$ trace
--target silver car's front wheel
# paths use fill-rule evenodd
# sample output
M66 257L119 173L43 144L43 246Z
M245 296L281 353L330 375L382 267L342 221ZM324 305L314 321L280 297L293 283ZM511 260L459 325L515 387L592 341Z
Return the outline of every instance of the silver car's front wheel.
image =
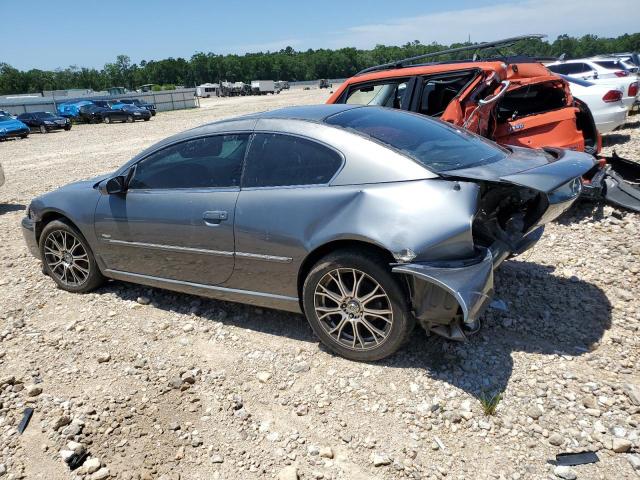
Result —
M334 252L321 259L306 276L303 287L303 301L305 314L315 333L328 348L338 354L350 359L362 361L374 361L390 356L398 350L408 339L415 322L407 307L407 295L398 278L391 273L388 258L373 249L362 248L358 250L347 249Z
M48 234L44 241L44 259L52 275L59 281L68 286L77 287L83 284L89 276L91 267L87 252L77 237L67 231L59 230L55 230Z
M350 350L367 350L379 346L387 340L393 323L393 312L390 299L382 286L372 277L357 269L338 268L326 273L317 284L315 291L315 313L323 329L337 342Z
M89 246L80 232L73 226L65 220L54 220L45 226L40 236L40 251L44 270L56 283L59 287L65 290L79 293L91 291L101 284L104 280Z

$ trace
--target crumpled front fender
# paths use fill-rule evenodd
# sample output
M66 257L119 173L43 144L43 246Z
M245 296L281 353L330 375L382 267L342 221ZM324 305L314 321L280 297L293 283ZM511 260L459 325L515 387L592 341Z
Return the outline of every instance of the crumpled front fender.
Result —
M493 259L490 250L485 250L484 254L472 262L452 262L399 264L393 267L391 271L408 275L414 283L412 303L418 320L439 323L443 323L444 318L429 318L433 314L434 308L425 308L425 304L433 300L425 297L432 296L420 293L434 290L425 287L424 283L438 287L448 293L454 298L461 310L464 323L471 324L482 314L488 305L493 295ZM440 315L448 309L445 307L440 310ZM457 313L457 307L455 312L449 311L449 315ZM445 304L446 300L439 303ZM454 320L452 315L449 320Z

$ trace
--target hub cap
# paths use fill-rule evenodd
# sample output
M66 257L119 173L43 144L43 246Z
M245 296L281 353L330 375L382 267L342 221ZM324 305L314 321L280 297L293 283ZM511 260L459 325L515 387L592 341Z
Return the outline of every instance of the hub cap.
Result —
M90 265L87 252L77 237L70 233L62 230L58 230L50 233L45 240L44 247L44 259L52 275L61 282L69 286L80 286L87 280L90 270Z
M342 346L353 350L367 350L378 347L388 338L393 322L393 314L390 299L380 284L370 276L363 272L356 269L339 268L331 271L324 275L317 285L314 294L315 313L323 329L338 343Z

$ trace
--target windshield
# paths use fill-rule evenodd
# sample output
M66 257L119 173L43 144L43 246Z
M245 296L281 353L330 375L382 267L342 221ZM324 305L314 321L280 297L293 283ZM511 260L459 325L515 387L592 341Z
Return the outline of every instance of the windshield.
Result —
M51 118L55 118L55 117L52 113L48 112L37 112L33 114L36 118L45 119Z
M482 138L466 131L427 117L391 109L367 107L348 110L328 117L324 122L355 131L385 144L412 158L431 171L441 172L490 163L505 158L508 151Z
M91 112L100 110L100 108L98 106L94 105L86 105L81 107L80 106L80 110L84 112Z
M0 115L0 122L10 121L14 119L12 117Z

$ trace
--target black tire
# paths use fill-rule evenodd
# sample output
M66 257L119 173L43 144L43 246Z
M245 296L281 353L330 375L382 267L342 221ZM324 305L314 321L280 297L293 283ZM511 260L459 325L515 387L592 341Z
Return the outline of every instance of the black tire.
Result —
M103 121L105 124L109 124L111 123L111 119L110 116L105 116L103 120Z
M134 120L133 116L129 115L126 118L126 123L133 123L134 121Z
M143 119L145 122L150 120L150 117L146 117Z
M65 132L66 131L70 131L72 127L72 125L68 125L64 127Z
M387 261L375 252L364 250L346 249L331 253L317 262L305 279L303 289L303 301L305 314L312 328L323 344L336 354L352 360L369 362L378 360L391 356L407 342L415 325L415 320L408 308L407 294L399 280L393 276ZM316 309L316 299L323 297L322 290L316 291L327 276L336 272L353 271L363 273L372 286L377 282L385 297L381 301L388 305L387 311L392 311L391 324L387 328L388 320L374 326L382 331L383 327L387 329L385 336L376 341L376 334L368 337L376 342L369 341L367 346L361 339L359 348L350 347L329 333L329 328L335 329L347 310L336 303L329 308L341 308L341 313L336 314L339 318L329 316L327 321L320 320ZM347 336L350 328L354 346L358 337L365 338L363 333L374 333L368 328L345 319L347 332L338 331L338 337ZM366 322L381 321L370 318ZM355 272L351 290L356 278ZM318 307L326 309L328 305ZM363 301L362 306L369 303ZM376 309L377 313L383 311ZM355 335L357 329L359 335Z
M30 133L26 133L21 135L20 134L20 138L24 139L28 138L29 134Z
M45 134L49 132L48 131L45 125L40 125L39 128L39 130L41 134Z
M53 220L45 226L40 236L39 247L45 273L54 280L58 287L64 290L75 293L84 293L92 291L104 283L105 278L101 273L91 249L84 237L73 225L64 220ZM64 248L69 247L69 238L76 239L79 245L74 248L70 248L69 253L80 254L83 250L86 254L86 260L74 260L77 270L72 271L64 265L61 271L58 266L52 267L58 257L61 263L63 259L58 255L50 253L48 238L54 238L58 245L62 246L60 238L67 238ZM73 277L77 278L75 272L81 275L79 267L88 270L86 278L73 284ZM72 281L65 281L67 278Z

